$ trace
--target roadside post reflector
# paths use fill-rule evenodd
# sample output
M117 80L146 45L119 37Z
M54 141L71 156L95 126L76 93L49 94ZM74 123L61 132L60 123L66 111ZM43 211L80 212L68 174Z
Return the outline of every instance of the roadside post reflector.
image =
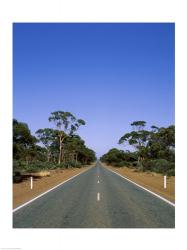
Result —
M164 188L165 190L167 186L166 179L166 174L164 177Z
M30 187L32 190L33 186L33 177L31 175L30 180Z

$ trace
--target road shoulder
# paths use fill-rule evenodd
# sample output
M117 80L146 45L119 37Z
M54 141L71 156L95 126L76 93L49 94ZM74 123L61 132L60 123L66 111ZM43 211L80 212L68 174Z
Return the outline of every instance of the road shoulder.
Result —
M175 202L175 177L168 177L167 180L167 187L165 190L163 185L164 181L163 176L160 174L153 173L149 172L150 173L142 172L136 172L132 169L126 167L118 168L111 166L105 165L107 164L102 163L103 167L104 167L117 173L134 182L151 191L157 194L173 203Z
M31 200L54 187L74 176L84 172L88 170L94 166L96 164L92 164L92 165L81 168L66 169L60 170L51 170L50 172L50 176L47 176L39 178L34 178L33 181L33 187L31 190L30 185L30 178L27 179L20 183L14 183L13 186L13 207L14 209L23 204Z

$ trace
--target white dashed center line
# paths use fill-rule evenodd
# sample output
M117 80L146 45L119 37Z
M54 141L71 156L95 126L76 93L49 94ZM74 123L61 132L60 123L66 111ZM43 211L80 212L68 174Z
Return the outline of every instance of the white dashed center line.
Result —
M97 193L97 201L100 201L100 193Z
M97 183L100 183L98 179Z

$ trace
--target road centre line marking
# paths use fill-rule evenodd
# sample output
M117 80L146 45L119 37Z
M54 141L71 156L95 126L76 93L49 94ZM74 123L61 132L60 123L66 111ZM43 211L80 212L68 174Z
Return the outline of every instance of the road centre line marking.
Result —
M97 193L97 201L100 201L100 193Z
M14 209L13 208L13 213L22 208L26 206L32 202L43 196L53 190L64 184L74 178L81 174L85 173L86 172L92 168L91 166L91 168L84 170L84 171L73 176L59 184L48 190L43 193L42 193L34 198L23 204Z
M96 182L99 183L99 180Z
M112 172L121 177L129 182L130 182L144 190L150 193L158 198L159 198L169 204L175 207L175 204L171 202L163 197L155 193L144 187L129 179L114 171L109 169L106 167L105 167L102 165L104 168Z

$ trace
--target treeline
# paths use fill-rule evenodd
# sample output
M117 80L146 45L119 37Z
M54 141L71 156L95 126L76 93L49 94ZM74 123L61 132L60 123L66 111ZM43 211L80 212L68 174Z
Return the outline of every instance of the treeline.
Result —
M95 152L86 146L84 141L79 135L75 134L80 126L85 125L85 121L77 118L69 112L59 111L51 112L51 116L49 117L49 121L55 125L55 129L49 128L44 128L36 130L35 136L31 134L28 125L13 118L13 162L14 170L25 170L29 172L36 171L43 169L67 168L72 167L81 167L87 165L96 160Z
M151 126L150 130L145 130L146 122L144 121L136 121L131 124L132 128L132 132L126 133L119 139L118 143L120 144L129 145L133 146L135 150L133 152L120 150L115 148L111 149L108 153L104 154L100 159L101 161L114 166L119 167L127 166L128 167L133 167L140 171L152 171L169 175L175 175L175 127L176 126L172 125L166 128L163 127Z

